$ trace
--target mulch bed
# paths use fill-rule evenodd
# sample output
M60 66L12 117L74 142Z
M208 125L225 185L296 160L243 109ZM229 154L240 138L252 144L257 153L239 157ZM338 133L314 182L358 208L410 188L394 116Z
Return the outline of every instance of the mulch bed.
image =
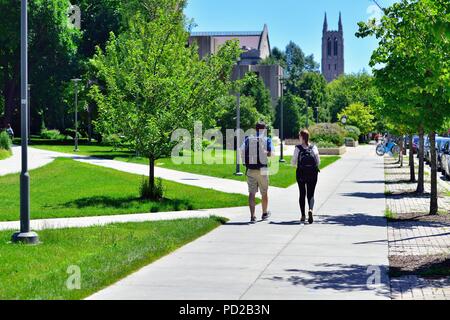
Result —
M427 215L422 213L403 213L399 214L396 214L396 218L394 219L389 219L389 222L393 223L398 222L410 221L423 222L432 222L436 223L437 222L447 224L447 222L450 226L450 214L431 215Z
M409 275L414 275L426 278L436 279L445 278L450 276L450 255L432 255L428 256L389 256L390 266L390 273L391 277L399 277Z

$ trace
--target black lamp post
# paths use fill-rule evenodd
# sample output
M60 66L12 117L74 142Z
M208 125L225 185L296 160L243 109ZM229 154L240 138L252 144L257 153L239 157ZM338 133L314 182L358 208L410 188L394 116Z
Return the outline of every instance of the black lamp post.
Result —
M39 243L38 235L30 230L30 178L28 170L28 96L28 29L27 0L22 0L21 3L21 136L22 166L20 178L20 232L15 233L12 237L12 243L36 244Z
M280 147L280 158L279 162L281 163L285 163L286 161L284 158L284 107L284 97L285 83L285 79L281 76L279 76L279 79L281 87L281 97L280 104L281 102L280 109L280 137L281 142Z
M304 93L305 91L306 103L306 128L309 128L309 102L312 91L313 90L303 90Z
M243 176L243 173L241 172L240 163L240 143L241 139L240 135L241 125L241 114L240 105L241 97L240 88L237 88L237 106L236 127L237 128L236 135L236 170L235 175L238 176ZM240 66L241 60L240 56L237 60L237 79L239 82L241 75Z
M75 143L74 152L79 152L78 143L78 83L82 80L77 78L71 80L74 82L75 90L75 139L74 137Z

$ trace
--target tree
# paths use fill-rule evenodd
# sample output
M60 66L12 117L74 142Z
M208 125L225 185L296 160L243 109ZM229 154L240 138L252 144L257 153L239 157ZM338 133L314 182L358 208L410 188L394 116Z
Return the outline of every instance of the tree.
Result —
M65 0L29 0L29 82L33 85L31 90L33 107L31 115L33 120L44 114L53 124L61 124L64 113L63 94L71 78L76 75L77 68L76 55L78 42L81 36L80 32L69 25L67 15L69 2ZM3 99L5 108L4 117L4 122L18 123L18 111L17 107L20 101L20 2L15 0L0 0L0 11L2 15L0 22L0 89Z
M283 96L284 124L284 138L297 138L299 133L301 129L305 127L306 123L306 102L301 98L297 96L290 93ZM275 124L274 122L274 127L279 127L281 120L281 98L277 106Z
M255 102L255 106L259 114L265 115L265 117L269 123L272 122L273 117L274 113L272 104L271 99L270 91L266 87L262 79L257 75L253 73L247 73L243 80L244 80L242 85L241 94L249 97L253 97Z
M274 47L271 52L270 56L263 60L261 62L262 65L278 65L282 67L284 69L286 69L287 65L286 64L286 56L285 52L276 47Z
M326 91L327 91L326 96L327 108L330 112L332 120L334 122L339 121L338 114L352 103L362 103L366 106L370 106L374 109L377 121L380 117L377 111L379 106L383 103L382 99L374 82L375 79L367 73L363 72L356 74L342 75L332 82L328 84Z
M347 124L358 127L363 135L369 134L374 128L374 117L373 112L370 107L371 106L366 106L362 103L353 103L339 113L338 118L342 118L347 115Z
M149 184L152 196L155 196L155 182L154 167L156 159L169 156L175 143L171 141L171 134L178 129L193 130L195 120L204 120L211 117L211 108L218 97L227 93L229 88L228 84L233 66L241 52L236 41L227 42L217 54L200 61L197 46L186 46L189 35L185 28L186 20L183 13L184 4L174 0L158 1L168 6L157 9L151 20L147 14L138 12L130 19L128 30L116 36L112 34L104 52L98 47L98 52L91 61L99 79L104 85L102 90L97 84L91 90L91 96L99 104L99 118L97 122L97 129L104 134L119 133L137 151L149 159Z
M450 113L449 89L450 71L450 61L448 54L450 47L450 40L444 26L448 26L448 1L412 0L403 0L384 10L385 15L379 25L373 22L367 23L361 22L357 35L363 37L374 35L380 40L379 46L372 55L371 66L382 65L379 69L375 71L375 76L382 79L391 86L391 94L397 94L402 96L402 102L409 99L410 103L401 106L408 108L406 114L415 115L420 119L419 133L428 132L431 146L435 145L435 134L443 125ZM431 147L431 189L430 214L438 214L437 188L436 150ZM410 97L404 97L405 93L409 93Z
M317 112L319 113L319 120L325 122L329 122L329 114L326 109L326 105L325 101L326 95L326 89L327 83L325 79L321 74L314 72L306 72L301 75L299 79L297 80L290 81L290 92L301 97L303 99L308 102L308 106L314 113L313 121L316 121L318 115Z
M305 67L305 57L304 53L300 47L292 41L287 45L285 53L286 57L286 66L287 66L286 70L288 74L291 79L293 78L300 77L304 71Z
M218 119L218 124L222 130L222 134L226 137L226 129L236 129L236 116L237 100L236 96L232 95L225 95L227 96L220 97L218 101L218 107L220 111L218 111L215 117ZM240 102L241 122L241 130L246 131L255 128L255 124L259 121L266 121L266 123L270 123L264 115L258 112L255 99L252 97L243 95Z

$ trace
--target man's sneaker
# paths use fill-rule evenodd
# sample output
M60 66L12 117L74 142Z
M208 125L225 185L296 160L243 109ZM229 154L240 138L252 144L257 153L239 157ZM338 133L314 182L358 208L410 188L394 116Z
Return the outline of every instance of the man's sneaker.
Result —
M270 218L271 214L269 211L268 213L264 213L262 217L262 220L265 221L266 221Z
M314 223L313 212L311 211L309 211L309 218L308 220L309 224L313 224Z
M255 224L257 222L257 218L256 217L252 217L250 221L250 224Z

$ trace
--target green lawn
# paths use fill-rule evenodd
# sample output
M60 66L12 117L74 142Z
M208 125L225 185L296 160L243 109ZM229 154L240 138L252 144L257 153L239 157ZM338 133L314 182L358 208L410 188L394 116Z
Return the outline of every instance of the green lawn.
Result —
M0 232L0 300L13 300L82 299L106 287L188 243L220 226L225 221L217 218L121 224L96 227L40 231L39 234L42 244L35 246L14 245L9 243L11 232L7 231ZM79 266L81 290L69 290L66 284L71 266Z
M173 163L171 158L157 160L157 166L169 169L227 179L231 179L241 181L245 181L246 177L239 177L234 175L235 169L235 164L214 164L210 165L206 164L187 164L178 165ZM142 164L148 164L148 159L136 157L132 152L125 150L114 150L111 146L95 145L81 145L79 154L82 155L92 156L120 161ZM296 183L295 170L290 164L291 158L287 155L285 164L280 164L278 169L278 157L272 158L270 185L275 187L286 188ZM35 141L33 147L54 151L66 153L73 153L73 145L53 145L40 141ZM231 151L227 151L216 156L203 155L204 163L211 163L215 160L227 163L226 158L235 159L235 152ZM323 169L341 158L338 156L322 156L321 170ZM192 160L194 154L187 154L185 160ZM241 170L245 173L245 169L242 165ZM194 161L189 162L194 163Z
M44 167L31 171L31 215L33 219L109 215L190 210L246 206L248 200L244 195L229 194L207 189L189 186L168 181L163 181L166 191L165 200L157 203L139 199L139 187L143 177L110 169L82 163L69 159L56 159L55 161ZM14 174L0 177L0 188L2 192L0 204L0 221L8 221L19 220L19 174Z
M9 150L0 149L0 160L3 160L9 158L12 154L13 153Z
M114 159L118 157L126 157L126 158L134 156L133 152L123 149L115 149L111 146L109 146L98 144L79 144L79 152L76 154L87 156L89 156L106 159ZM48 140L37 139L33 139L30 146L34 148L52 151L56 152L74 154L74 147L73 143L67 144L67 142L62 142L58 143L54 141Z

